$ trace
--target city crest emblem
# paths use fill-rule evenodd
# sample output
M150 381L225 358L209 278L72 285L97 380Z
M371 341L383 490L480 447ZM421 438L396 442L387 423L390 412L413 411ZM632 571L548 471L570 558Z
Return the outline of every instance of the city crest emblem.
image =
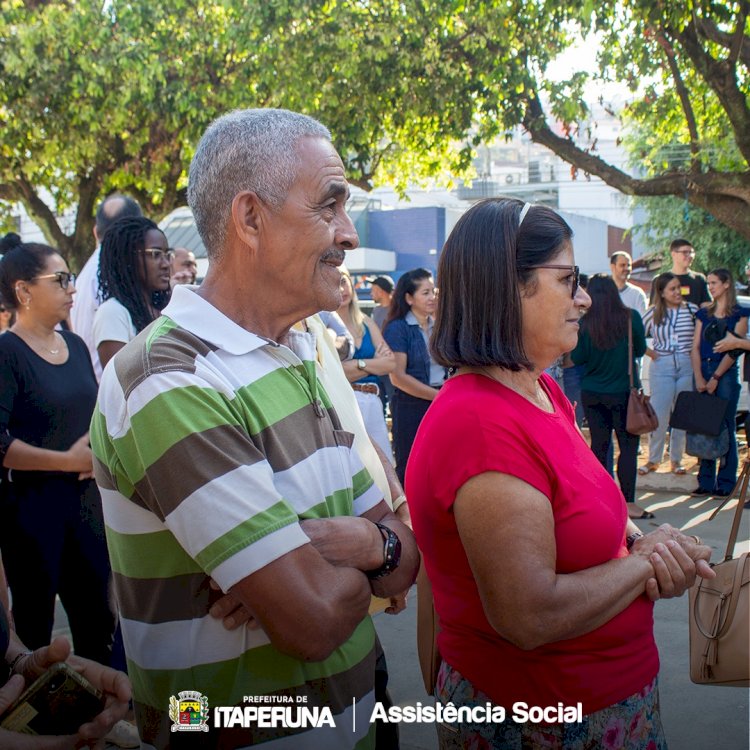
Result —
M183 691L178 693L178 697L171 696L169 703L169 716L173 723L171 728L171 732L182 731L208 731L208 723L209 714L208 699L199 692L195 691Z

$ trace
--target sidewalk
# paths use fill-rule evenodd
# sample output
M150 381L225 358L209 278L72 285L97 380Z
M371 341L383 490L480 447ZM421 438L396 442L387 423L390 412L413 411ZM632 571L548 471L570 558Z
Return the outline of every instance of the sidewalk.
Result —
M749 694L748 689L699 686L690 682L688 648L688 594L680 598L657 602L654 609L655 635L661 659L660 684L662 719L670 750L747 750L750 746L750 730L748 726ZM689 497L686 490L696 487L694 474L677 477L668 473L669 463L662 465L662 471L638 478L637 503L655 514L655 519L637 521L639 526L645 533L663 523L669 523L689 533L699 535L713 550L713 560L723 557L736 502L723 509L714 521L708 522L708 518L721 500ZM432 703L423 688L416 655L416 590L412 590L407 611L395 617L384 614L375 616L376 626L388 660L390 675L389 689L395 703L401 706ZM433 750L437 747L435 729L431 724L401 724L401 750ZM750 551L750 510L745 510L736 552ZM680 484L684 488L667 490Z
M750 732L748 725L749 693L747 689L698 686L690 682L688 671L688 598L686 594L682 598L658 602L655 607L655 635L661 658L660 687L663 724L671 750L749 750ZM686 456L687 475L677 476L670 473L668 461L662 464L659 471L638 477L636 499L641 506L655 514L655 518L636 522L645 533L663 523L669 523L689 533L698 535L714 550L713 560L723 557L736 501L724 508L712 523L707 519L721 501L713 498L691 498L688 492L696 486L697 461ZM407 611L397 616L380 613L373 618L386 654L390 673L389 687L394 703L402 706L433 703L423 690L416 650L416 588L412 588ZM429 724L400 724L401 750L434 750L437 746L434 726ZM736 553L750 551L750 510L744 512ZM58 602L55 634L69 634L64 611ZM639 463L646 461L645 452ZM747 454L741 450L740 460Z

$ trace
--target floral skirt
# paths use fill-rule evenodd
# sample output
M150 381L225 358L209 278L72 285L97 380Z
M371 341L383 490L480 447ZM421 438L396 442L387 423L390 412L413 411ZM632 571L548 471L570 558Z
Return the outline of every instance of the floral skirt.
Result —
M532 723L514 723L509 712L503 723L455 724L442 723L437 725L440 750L667 750L660 717L657 677L652 682L637 693L616 704L583 717L582 722L547 725ZM456 706L482 706L491 701L486 694L476 688L455 669L443 661L437 679L435 698L443 705L449 702Z

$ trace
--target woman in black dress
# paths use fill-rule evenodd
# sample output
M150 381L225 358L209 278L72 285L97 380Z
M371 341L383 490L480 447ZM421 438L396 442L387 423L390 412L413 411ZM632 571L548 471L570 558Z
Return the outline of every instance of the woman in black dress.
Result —
M8 234L0 245L0 294L5 304L18 313L16 323L0 339L0 453L3 470L0 544L13 600L13 614L19 636L30 648L39 648L50 643L54 617L55 598L58 593L68 616L76 653L108 665L114 622L108 603L107 589L110 570L105 541L100 496L92 477L92 457L88 442L88 428L97 395L97 384L86 345L77 335L55 327L68 316L73 303L74 279L62 257L51 247L40 244L22 244L18 235Z

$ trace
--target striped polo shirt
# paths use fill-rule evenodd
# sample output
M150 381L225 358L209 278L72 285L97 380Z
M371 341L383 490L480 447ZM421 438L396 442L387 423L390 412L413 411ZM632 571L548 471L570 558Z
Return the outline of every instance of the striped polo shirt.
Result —
M653 350L659 354L682 353L689 353L692 347L695 328L695 317L698 307L692 303L684 302L677 308L666 308L664 318L658 326L654 324L653 320L655 308L651 306L642 317L646 336L653 338Z
M309 707L330 707L336 727L213 729L201 734L199 747L241 748L264 742L264 748L370 748L375 740L368 721L374 702L374 628L368 615L349 638L323 662L301 662L276 650L262 629L229 631L208 614L211 577L226 591L252 573L309 541L299 525L301 519L363 514L383 498L352 447L352 434L343 430L328 396L316 377L314 335L291 330L288 346L278 345L243 330L188 287L178 286L162 316L120 351L104 373L90 432L97 481L101 489L107 537L139 729L145 747L167 748L172 740L169 699L183 691L197 691L208 699L212 718L214 707L242 705L243 696L270 696L302 703Z

